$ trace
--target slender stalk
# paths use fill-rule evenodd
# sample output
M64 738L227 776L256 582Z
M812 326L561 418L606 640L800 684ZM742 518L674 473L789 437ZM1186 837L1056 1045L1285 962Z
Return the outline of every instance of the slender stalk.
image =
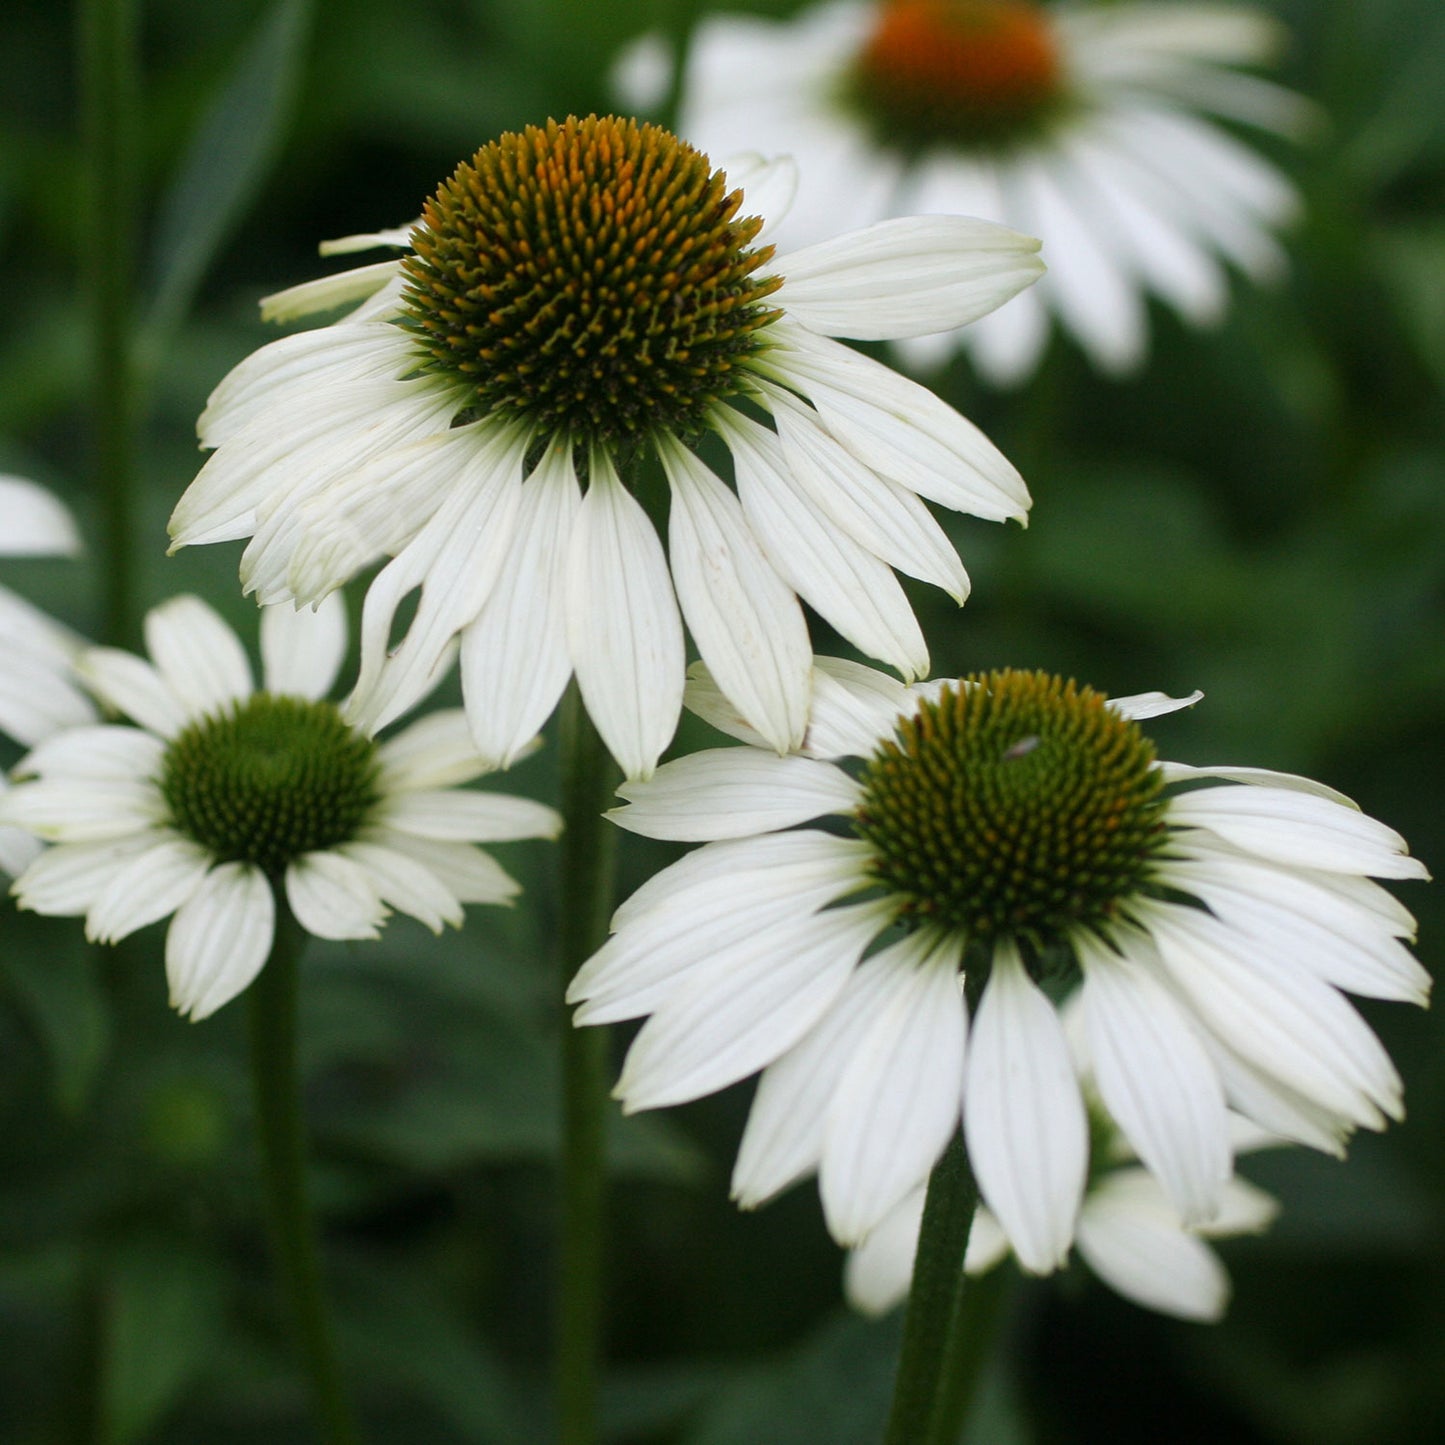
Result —
M134 362L131 321L136 221L134 166L138 94L135 0L82 0L79 10L78 46L83 108L82 132L87 188L81 212L86 232L82 239L86 289L92 340L92 404L95 483L100 512L104 631L109 641L129 645L137 639L133 567L136 495Z
M298 963L306 935L282 903L271 957L246 995L256 1121L268 1207L273 1253L291 1316L296 1345L311 1386L314 1412L321 1437L329 1445L353 1445L360 1438L343 1388L322 1281L315 1226L306 1183L306 1145L297 1059Z
M966 1290L960 1287L947 1340L937 1400L926 1445L958 1445L985 1368L988 1364L1007 1291L1008 1271L998 1267L982 1277L967 1280Z
M605 1182L604 1138L609 1034L603 1027L576 1029L563 1022L563 1124L556 1380L561 1445L593 1445L597 1437L597 1401L601 1348L603 1221ZM615 881L615 830L603 817L618 780L618 772L586 712L574 680L563 701L561 719L562 810L566 826L559 846L558 935L563 986L606 937Z
M941 1396L945 1371L954 1365L947 1348L966 1332L963 1326L965 1276L962 1268L978 1196L961 1133L953 1138L929 1178L885 1445L921 1445L938 1439L929 1431Z

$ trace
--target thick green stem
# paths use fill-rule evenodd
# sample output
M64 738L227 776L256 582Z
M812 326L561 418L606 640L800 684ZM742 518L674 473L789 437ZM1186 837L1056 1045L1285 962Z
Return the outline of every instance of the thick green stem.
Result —
M962 1335L965 1285L963 1263L978 1197L961 1133L955 1136L930 1175L885 1445L932 1445L936 1438L931 1428L942 1395L944 1374L954 1363L948 1355L956 1330Z
M298 963L306 935L282 903L271 957L246 994L256 1122L275 1261L289 1308L298 1351L312 1389L314 1411L322 1439L329 1445L353 1445L360 1438L342 1385L323 1285L315 1230L306 1181L306 1145L297 1057Z
M590 1445L597 1439L597 1399L601 1352L603 1220L605 1181L604 1135L608 1077L608 1031L601 1027L574 1029L567 1020L563 1032L563 1124L556 1380L560 1440L565 1445ZM563 701L561 719L562 810L566 824L559 848L558 933L562 987L606 938L615 880L615 828L601 816L612 801L618 773L585 709L574 681Z
M131 322L136 223L134 168L137 107L136 17L133 0L82 0L79 12L79 63L83 101L83 142L87 185L82 242L92 345L92 412L95 489L99 507L103 569L103 629L109 642L131 645L137 640L133 568L136 496L134 366Z
M926 1445L958 1445L985 1369L989 1361L1007 1290L1008 1271L998 1267L982 1277L965 1279L960 1272L959 1288L946 1344L937 1400Z

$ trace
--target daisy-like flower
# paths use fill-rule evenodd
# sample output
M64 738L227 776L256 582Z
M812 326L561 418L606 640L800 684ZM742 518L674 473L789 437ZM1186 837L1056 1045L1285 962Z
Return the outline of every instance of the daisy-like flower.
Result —
M464 903L506 903L518 886L477 843L555 836L560 821L552 810L529 800L457 787L485 772L459 709L434 713L380 744L346 723L326 699L345 651L345 621L339 597L311 612L267 608L260 623L264 689L255 691L248 657L232 630L200 599L182 595L151 611L144 624L151 663L119 649L95 648L82 655L77 667L98 699L138 724L76 727L43 740L16 769L19 784L0 802L0 819L52 843L13 885L22 907L53 915L84 915L89 939L112 943L172 913L165 953L171 1004L192 1019L203 1019L246 988L270 956L280 893L302 928L329 940L372 938L393 908L436 930L461 923Z
M1283 257L1273 233L1298 209L1296 192L1280 171L1216 122L1220 119L1285 134L1299 134L1309 114L1301 98L1236 68L1266 61L1281 39L1276 22L1251 11L1227 6L1147 3L1043 5L1017 0L842 0L806 10L789 22L718 14L701 22L687 56L679 131L695 144L724 153L765 143L793 153L800 165L800 192L778 235L801 243L896 214L959 212L995 219L1041 237L1050 270L1038 286L964 332L907 342L902 349L915 364L936 364L964 345L987 378L1004 385L1027 377L1043 355L1052 313L1101 370L1122 373L1142 361L1147 344L1146 292L1155 294L1194 325L1213 323L1227 304L1226 262L1259 282L1280 272ZM619 65L619 85L640 105L655 88L657 41L648 39Z
M391 557L366 593L360 678L346 715L370 731L398 715L432 685L459 649L464 699L478 749L504 766L543 724L574 671L590 716L628 776L646 776L675 731L685 678L683 620L720 686L779 752L799 744L806 722L811 655L800 596L864 652L917 678L928 668L923 636L892 568L931 581L962 601L969 582L955 551L920 498L994 520L1025 517L1029 497L1016 472L969 422L921 388L830 338L895 338L963 324L999 305L1040 274L1036 241L962 216L896 220L775 258L760 218L785 203L791 170L753 158L723 170L664 130L625 119L588 117L502 135L441 185L414 229L345 240L342 249L392 243L408 254L272 297L268 314L280 318L360 300L339 323L268 344L222 380L200 422L201 441L215 452L177 506L170 526L176 546L251 537L240 564L244 586L263 602L313 603L377 558ZM732 453L731 485L693 450L711 432ZM397 607L419 588L415 620L393 648ZM667 507L666 552L648 513Z
M1399 940L1413 936L1413 918L1373 879L1426 877L1398 835L1328 788L1290 774L1159 762L1137 721L1184 704L1154 694L1114 700L1036 672L1008 672L911 688L860 664L819 660L811 725L801 755L781 757L756 746L707 750L664 765L650 782L625 785L619 823L647 836L708 843L646 883L614 916L614 936L581 968L569 992L582 1025L649 1015L631 1047L616 1091L629 1111L684 1102L763 1070L733 1175L734 1197L750 1208L815 1170L830 1231L843 1244L860 1242L930 1171L960 1123L981 1193L1024 1269L1047 1273L1065 1259L1084 1197L1089 1134L1077 1071L1054 1001L1077 985L1089 1055L1102 1103L1188 1227L1218 1218L1233 1165L1225 1106L1283 1137L1337 1152L1354 1127L1379 1128L1402 1112L1400 1079L1381 1045L1341 992L1424 1003L1429 979ZM691 700L702 716L757 744L706 678Z
M82 642L71 631L8 589L0 586L0 733L28 747L58 729L95 720L92 706L74 678L70 665ZM0 556L70 556L80 551L80 538L70 514L56 498L33 482L12 476L0 476ZM39 845L28 833L0 826L0 871L16 875L35 857ZM8 779L0 770L0 797L9 789Z
M1208 1223L1188 1228L1155 1177L1132 1161L1131 1151L1108 1137L1107 1128L1096 1131L1103 1138L1103 1152L1094 1154L1076 1229L1077 1250L1094 1274L1122 1296L1146 1308L1190 1321L1213 1324L1224 1316L1231 1290L1228 1272L1208 1241L1264 1232L1278 1215L1278 1200L1237 1175L1223 1185L1219 1210ZM879 1316L902 1302L909 1292L924 1205L925 1189L913 1190L848 1256L844 1274L845 1293L855 1309ZM971 1276L981 1276L1001 1264L1009 1254L1009 1240L988 1209L980 1206L974 1217L963 1269ZM1230 1117L1236 1152L1280 1142Z

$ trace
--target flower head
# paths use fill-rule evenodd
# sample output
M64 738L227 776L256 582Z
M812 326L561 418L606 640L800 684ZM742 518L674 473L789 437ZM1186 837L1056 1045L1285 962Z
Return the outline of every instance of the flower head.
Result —
M1208 1241L1263 1232L1279 1213L1276 1199L1237 1175L1223 1185L1219 1210L1208 1223L1188 1227L1153 1175L1136 1164L1115 1138L1110 1148L1106 1125L1095 1133L1105 1144L1091 1155L1090 1173L1077 1223L1076 1246L1091 1270L1119 1294L1144 1307L1194 1322L1217 1322L1224 1314L1230 1295L1229 1275ZM844 1275L847 1298L861 1312L877 1315L893 1309L908 1294L923 1212L925 1189L912 1190L848 1256ZM974 1215L964 1267L969 1275L982 1275L1001 1264L1010 1252L1008 1238L987 1208L981 1206ZM1236 1152L1277 1141L1231 1118Z
M279 892L305 931L331 940L372 938L393 908L436 930L462 922L463 903L506 903L518 888L478 843L555 835L560 822L553 810L527 800L457 787L486 771L458 710L437 712L380 744L344 721L326 697L343 659L346 626L339 597L310 612L268 608L262 618L263 689L256 691L244 649L224 622L198 598L181 596L155 609L145 619L150 663L118 649L92 648L79 659L78 670L100 701L139 724L75 727L40 743L15 771L22 780L0 803L0 818L52 843L13 885L21 905L49 915L85 915L87 937L109 943L171 914L165 957L173 1007L202 1019L247 988L270 954Z
M798 157L801 181L796 202L779 228L780 239L805 243L891 215L948 211L992 218L1041 237L1051 270L1038 286L965 331L902 341L905 356L933 364L962 346L996 383L1017 382L1034 370L1046 346L1051 312L1100 369L1121 373L1141 363L1147 344L1146 294L1154 293L1194 325L1208 324L1224 313L1228 289L1223 262L1260 281L1278 272L1283 258L1273 233L1297 210L1297 193L1278 170L1218 124L1219 119L1285 134L1298 133L1310 114L1301 99L1239 68L1268 60L1280 40L1274 21L1241 7L1154 3L1051 5L1022 0L829 0L785 21L715 14L700 25L688 53L679 131L698 145L725 153L766 142ZM648 103L647 43L623 60L618 79L634 104Z
M616 1091L629 1110L683 1102L763 1070L733 1177L734 1196L751 1207L815 1170L834 1236L856 1244L926 1177L960 1122L982 1195L1024 1268L1043 1273L1061 1264L1076 1233L1089 1155L1085 1106L1056 1002L1075 992L1100 1099L1186 1226L1206 1225L1221 1209L1233 1165L1226 1106L1283 1137L1337 1152L1354 1127L1378 1128L1401 1113L1401 1083L1383 1048L1340 991L1424 1003L1429 979L1400 941L1413 935L1413 919L1373 878L1425 877L1399 836L1333 791L1299 777L1246 768L1198 768L1158 761L1138 721L1186 704L1155 694L1113 700L1041 673L1007 672L910 688L860 664L818 660L812 722L801 754L780 758L756 746L705 751L664 765L650 782L625 785L618 823L650 836L708 843L643 886L615 915L613 938L581 969L569 992L581 1024L650 1015L631 1047ZM759 741L702 674L690 699L693 708L744 741ZM828 830L796 826L823 817Z
M574 671L590 714L628 776L647 775L676 728L684 681L684 619L700 654L745 716L781 752L800 743L807 716L811 655L800 597L863 651L916 678L928 668L925 642L892 568L935 582L962 602L969 582L955 551L920 498L995 520L1025 517L1029 497L1016 472L968 422L921 388L830 338L905 337L974 320L1031 282L1041 270L1035 241L989 223L940 216L896 221L780 256L764 240L766 216L785 202L791 171L750 157L723 170L664 130L628 120L586 117L500 136L443 182L414 228L339 242L402 246L405 256L272 297L277 318L359 301L339 323L267 345L222 380L199 424L203 445L216 449L171 518L176 546L248 537L241 578L262 602L315 602L370 562L390 557L366 594L360 676L346 715L369 731L397 716L433 685L459 649L464 700L478 749L504 766L538 730ZM731 481L717 475L694 449L711 433L731 452ZM403 598L420 589L415 619L396 647L392 627ZM665 551L649 514L667 506Z

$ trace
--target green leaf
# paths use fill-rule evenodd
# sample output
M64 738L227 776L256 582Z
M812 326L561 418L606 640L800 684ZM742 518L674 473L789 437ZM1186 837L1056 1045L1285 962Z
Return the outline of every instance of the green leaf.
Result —
M173 184L161 204L155 258L155 283L148 326L152 337L169 329L186 311L209 266L259 188L282 141L298 89L314 0L278 0L238 59L231 76L196 131Z

